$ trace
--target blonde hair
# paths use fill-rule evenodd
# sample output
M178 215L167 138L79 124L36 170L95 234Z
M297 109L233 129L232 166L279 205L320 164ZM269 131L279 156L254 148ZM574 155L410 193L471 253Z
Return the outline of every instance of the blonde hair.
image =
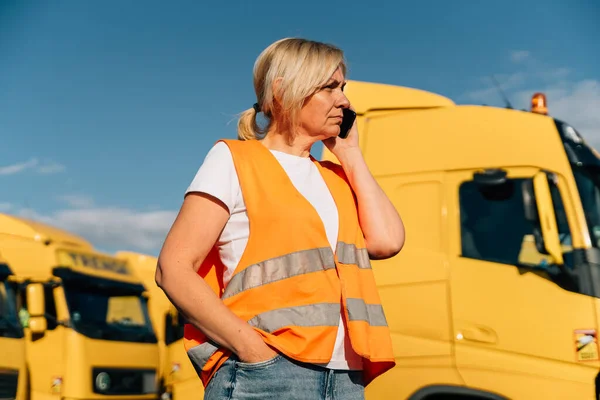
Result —
M312 95L327 82L339 67L346 76L346 66L343 51L333 45L299 38L285 38L275 42L263 50L255 62L253 72L257 106L269 123L264 129L259 126L256 119L258 111L253 107L241 113L238 123L238 139L243 140L250 140L262 138L269 129L274 118L274 111L280 113L277 117L285 126L290 135L287 139L292 141L297 123L297 116L304 103L305 99ZM275 107L275 101L274 84L277 79L282 79L277 89L278 107Z

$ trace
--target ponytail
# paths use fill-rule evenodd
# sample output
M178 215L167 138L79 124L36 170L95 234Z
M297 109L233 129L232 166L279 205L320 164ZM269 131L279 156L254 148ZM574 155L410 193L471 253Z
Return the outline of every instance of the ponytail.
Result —
M238 121L238 140L253 140L257 139L261 132L261 130L256 121L257 112L255 107L248 109L242 113Z

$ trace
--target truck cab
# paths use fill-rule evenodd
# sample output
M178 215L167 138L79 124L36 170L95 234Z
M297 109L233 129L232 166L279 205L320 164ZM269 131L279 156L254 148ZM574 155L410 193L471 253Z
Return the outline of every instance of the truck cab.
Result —
M367 399L396 399L429 400L443 398L468 399L597 399L600 362L598 347L598 322L600 315L600 164L597 154L571 125L550 116L539 107L526 111L474 105L458 105L444 96L416 89L368 82L348 81L345 92L356 111L361 150L372 173L402 216L406 230L405 248L392 259L371 261L392 336L397 366L374 381L366 390ZM325 148L321 159L339 161Z
M184 349L183 340L184 319L160 288L156 285L155 274L158 258L148 255L127 251L116 252L116 257L127 262L143 282L149 293L149 308L151 319L156 330L160 351L160 364L159 375L162 400L183 400L202 397L204 393L204 388Z
M7 262L0 255L0 354L3 354L0 358L0 399L9 399L24 400L27 380L25 370L25 346L24 333L18 318L17 301L17 285L14 280L14 276Z
M95 250L87 241L73 234L39 222L0 213L0 250L9 262L19 285L19 295L22 306L20 312L22 324L25 328L27 370L30 400L67 399L155 399L157 394L158 344L149 315L145 287L124 261Z

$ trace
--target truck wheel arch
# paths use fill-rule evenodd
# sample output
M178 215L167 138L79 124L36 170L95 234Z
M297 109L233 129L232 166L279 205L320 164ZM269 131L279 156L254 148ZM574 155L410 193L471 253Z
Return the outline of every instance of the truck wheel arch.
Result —
M413 393L407 400L441 400L443 399L454 400L509 400L510 399L499 394L484 391L461 386L445 385L433 385L424 387Z

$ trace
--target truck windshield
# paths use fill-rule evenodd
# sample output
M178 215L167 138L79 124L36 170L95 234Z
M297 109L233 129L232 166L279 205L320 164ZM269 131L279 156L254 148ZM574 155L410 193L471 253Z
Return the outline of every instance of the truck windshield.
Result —
M573 171L576 183L585 215L593 247L600 247L600 166L574 166Z
M600 154L591 147L586 142L579 132L571 125L558 119L554 119L555 124L558 131L568 159L572 169L584 211L593 247L600 247Z
M16 293L14 285L10 282L5 280L0 280L0 337L23 338L23 331L18 318L16 302Z
M72 273L62 275L64 289L70 316L71 324L75 330L90 338L108 340L131 342L156 343L157 341L149 316L147 300L142 294L144 286L88 276L83 279L80 274Z

